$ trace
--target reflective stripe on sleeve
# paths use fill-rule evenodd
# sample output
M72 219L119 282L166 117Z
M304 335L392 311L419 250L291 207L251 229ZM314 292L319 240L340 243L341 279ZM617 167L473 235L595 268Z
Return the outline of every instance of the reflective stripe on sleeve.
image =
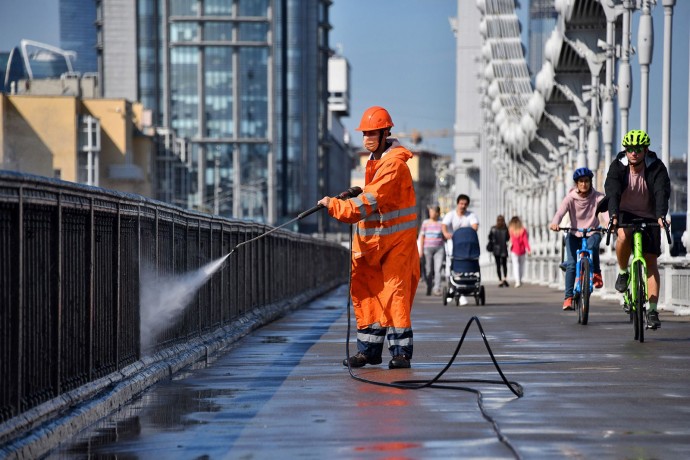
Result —
M368 203L372 210L369 214L366 211L366 207L364 202L358 197L352 198L354 204L358 207L360 215L364 218L367 218L377 210L377 202L375 196L368 192L363 194L367 199Z

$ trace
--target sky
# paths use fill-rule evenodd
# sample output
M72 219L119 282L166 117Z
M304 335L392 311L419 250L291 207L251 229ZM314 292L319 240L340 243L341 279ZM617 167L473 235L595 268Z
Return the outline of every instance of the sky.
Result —
M334 0L330 10L330 21L333 27L329 38L331 46L350 62L351 98L350 118L343 120L352 137L352 143L359 145L361 134L354 130L366 108L375 105L384 106L391 115L394 125L393 132L430 131L448 130L450 137L424 138L427 149L446 154L453 154L452 136L455 114L455 56L456 42L448 18L457 16L457 0Z
M330 35L331 47L338 50L349 60L351 67L351 106L350 117L344 121L355 142L359 142L358 132L354 131L364 110L371 105L382 105L390 110L396 128L406 132L416 129L420 131L453 128L455 112L455 40L447 18L457 15L457 0L334 0L330 13L330 20L333 27ZM671 108L671 155L680 157L687 153L688 137L688 67L690 7L690 0L677 0L674 10L672 49L673 54ZM653 10L654 28L654 46L652 67L650 71L649 131L652 141L652 149L661 154L661 127L663 40L663 10L660 0ZM640 75L637 66L637 57L633 55L633 95L628 128L636 128L640 121L639 110ZM428 139L427 149L448 155L453 152L452 138ZM518 13L525 41L527 26L527 0L521 0L523 7ZM633 46L637 45L636 35L639 12L633 15ZM476 0L462 0L468 7L476 8Z
M21 39L28 39L52 45L59 46L59 27L58 0L0 0L3 12L0 16L0 50L7 51L18 45Z
M390 111L395 125L393 132L427 131L432 133L444 130L453 131L455 112L455 40L448 19L457 15L457 0L334 0L330 10L331 34L330 45L349 60L351 68L351 114L344 122L355 144L359 144L359 133L354 131L364 110L371 105L382 105ZM9 50L24 38L59 46L58 0L2 0L3 13L0 17L0 50ZM690 0L677 0L674 10L673 41L671 140L671 156L686 155L688 140L688 87L690 42L689 38ZM653 10L655 32L653 62L650 75L649 128L653 150L661 151L661 94L663 46L663 10L660 0ZM439 153L453 154L453 137L425 137L423 147ZM630 129L639 123L639 73L636 69L637 58L633 55L633 104L630 117ZM633 28L633 46L637 43L636 32L639 13L635 13ZM525 12L519 12L523 30L527 28ZM476 8L476 0L462 0L468 7Z

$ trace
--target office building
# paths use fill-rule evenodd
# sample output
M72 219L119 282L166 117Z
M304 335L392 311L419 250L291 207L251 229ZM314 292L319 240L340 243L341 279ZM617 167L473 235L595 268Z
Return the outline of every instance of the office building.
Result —
M325 195L341 191L328 179L334 169L346 175L350 169L351 155L342 139L335 139L332 133L340 131L338 115L330 115L328 108L328 61L331 54L328 41L330 0L306 0L298 2L283 0L178 0L167 2L152 0L104 0L97 3L93 38L98 54L98 66L102 76L102 89L105 97L121 97L139 101L152 112L152 122L187 140L196 185L191 207L225 216L277 224L291 219ZM328 220L321 215L314 215L299 222L295 229L303 232L328 231Z
M94 32L97 19L96 10L97 0L59 0L59 23L60 48L73 51L75 55L72 63L74 71L81 73L98 73L97 50Z

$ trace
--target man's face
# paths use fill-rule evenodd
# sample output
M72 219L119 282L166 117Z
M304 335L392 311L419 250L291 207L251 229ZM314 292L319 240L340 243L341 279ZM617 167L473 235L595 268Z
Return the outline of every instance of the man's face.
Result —
M370 131L362 131L363 137L363 147L370 152L374 152L378 149L381 136L381 130L374 130Z
M468 201L464 199L460 199L457 204L457 208L458 214L462 215L465 214L466 211L468 206Z
M634 147L629 145L626 149L626 155L629 163L635 166L639 164L644 160L646 153L648 149L647 147L638 146Z

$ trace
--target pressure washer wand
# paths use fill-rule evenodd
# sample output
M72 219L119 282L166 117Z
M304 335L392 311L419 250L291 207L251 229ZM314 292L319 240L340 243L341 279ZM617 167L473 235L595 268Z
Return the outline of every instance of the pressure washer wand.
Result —
M350 188L335 197L339 199L344 200L355 197L362 193L362 189L356 186ZM301 219L325 207L324 205L318 203L318 205L308 210L304 211L297 216L297 219Z
M237 244L228 254L228 256L241 246L248 244L264 237L275 231L307 216L321 209L325 208L323 204L319 204L301 213L296 217L252 239ZM362 189L356 186L347 189L347 190L339 194L336 198L343 200L355 197L362 193Z
M296 219L292 219L295 220L299 220L323 208L325 208L325 206L321 204L318 204L318 205L308 210L304 211L298 215Z

